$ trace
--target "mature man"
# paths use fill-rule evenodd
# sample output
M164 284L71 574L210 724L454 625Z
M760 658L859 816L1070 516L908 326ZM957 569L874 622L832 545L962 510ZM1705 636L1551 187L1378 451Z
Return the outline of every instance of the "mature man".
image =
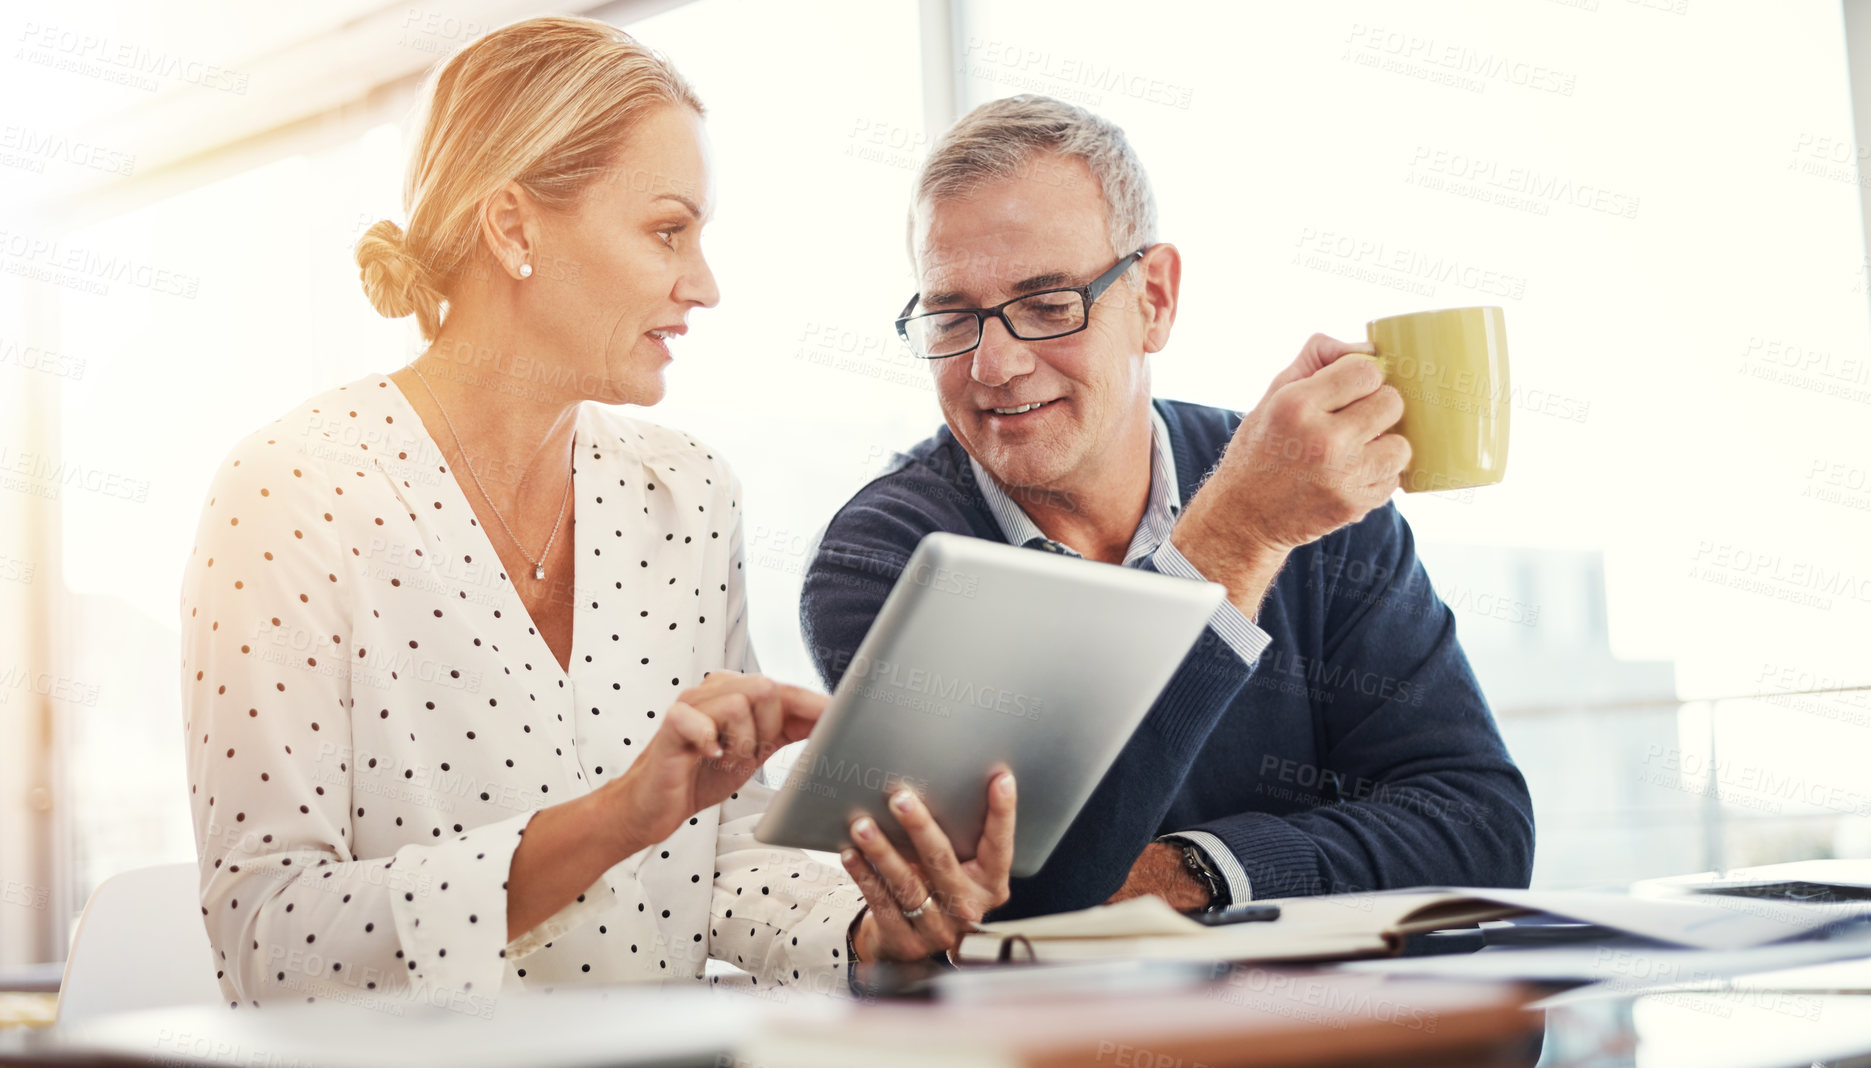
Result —
M1369 359L1340 357L1370 349L1315 335L1247 414L1151 398L1150 356L1166 347L1179 304L1180 252L1158 238L1149 180L1120 129L1082 109L1042 96L1018 96L980 106L941 137L917 178L911 243L922 289L902 314L902 335L931 364L946 425L863 489L830 522L805 582L801 619L822 675L835 685L911 552L928 532L954 532L1224 584L1229 596L1041 872L1019 881L998 919L1040 914L1153 892L1186 909L1260 898L1429 884L1527 886L1533 849L1530 795L1503 745L1444 607L1416 557L1410 529L1389 500L1410 446L1392 432L1403 404Z

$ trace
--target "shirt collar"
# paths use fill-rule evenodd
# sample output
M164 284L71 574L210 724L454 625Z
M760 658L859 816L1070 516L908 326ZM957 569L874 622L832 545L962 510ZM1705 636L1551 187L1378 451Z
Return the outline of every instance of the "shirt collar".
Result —
M1179 487L1175 477L1173 448L1167 425L1153 403L1150 408L1153 431L1150 486L1144 514L1126 552L1124 563L1128 565L1155 553L1168 536L1180 509ZM1047 537L1019 504L1001 488L970 453L969 463L988 507L1009 544L1078 556L1082 555L1072 548Z

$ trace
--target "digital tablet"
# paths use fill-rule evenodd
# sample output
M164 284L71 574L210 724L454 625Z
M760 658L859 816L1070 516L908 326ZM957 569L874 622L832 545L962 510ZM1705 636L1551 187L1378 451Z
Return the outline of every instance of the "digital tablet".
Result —
M887 795L906 784L922 798L964 862L973 857L986 817L987 783L1003 765L1016 775L1018 796L1013 875L1029 876L1039 869L1201 634L1226 593L1222 586L958 535L934 532L920 542L847 668L826 709L754 834L769 844L833 851L849 845L848 823L861 814L870 814L900 850L910 841L887 807Z

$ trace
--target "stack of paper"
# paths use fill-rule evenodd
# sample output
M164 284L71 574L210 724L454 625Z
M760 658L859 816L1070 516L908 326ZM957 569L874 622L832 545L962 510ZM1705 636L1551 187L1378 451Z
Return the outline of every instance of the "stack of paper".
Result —
M956 957L964 963L1029 960L1070 961L1122 958L1161 960L1292 961L1390 956L1401 952L1406 936L1540 912L1681 946L1712 950L1737 950L1785 941L1871 912L1871 904L1815 905L1705 895L1649 898L1617 893L1447 888L1277 899L1279 920L1208 928L1176 912L1159 898L1145 897L1071 913L987 925L965 938Z

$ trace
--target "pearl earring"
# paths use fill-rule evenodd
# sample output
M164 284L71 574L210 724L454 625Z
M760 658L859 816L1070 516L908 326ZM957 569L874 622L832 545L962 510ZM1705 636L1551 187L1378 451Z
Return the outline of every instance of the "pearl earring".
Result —
M518 271L523 279L529 277L533 274L533 269L530 263L522 263Z

